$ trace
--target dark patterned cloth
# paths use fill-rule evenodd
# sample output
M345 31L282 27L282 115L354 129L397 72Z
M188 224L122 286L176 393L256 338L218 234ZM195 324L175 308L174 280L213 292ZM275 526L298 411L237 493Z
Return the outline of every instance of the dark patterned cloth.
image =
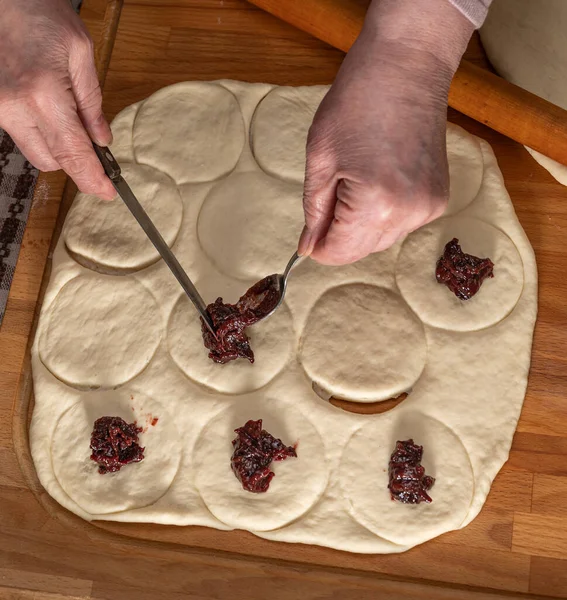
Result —
M7 133L0 129L0 323L2 322L18 256L27 220L38 175L38 171L30 165L19 151Z

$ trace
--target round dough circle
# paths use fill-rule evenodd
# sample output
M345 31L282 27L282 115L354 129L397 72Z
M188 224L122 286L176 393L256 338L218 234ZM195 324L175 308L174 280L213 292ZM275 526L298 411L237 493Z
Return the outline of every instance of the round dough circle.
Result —
M205 200L200 213L197 226L200 244L207 255L225 275L242 279L260 279L271 273L281 273L288 259L297 248L297 243L303 227L302 186L275 179L261 172L233 174L215 186Z
M361 524L374 533L396 544L412 546L422 543L447 531L457 529L466 517L474 493L474 480L469 457L459 438L444 423L420 413L395 411L364 425L353 434L346 446L341 461L339 478L344 495L348 500L350 513ZM429 493L432 499L431 504L408 505L392 500L388 488L389 479L388 470L389 461L397 440L412 439L424 448L422 462L426 474L435 477L435 482Z
M328 86L310 86L308 87L278 87L266 95L256 109L251 128L251 143L253 152L258 163L264 171L274 176L302 182L305 174L306 150L307 135L316 111L328 90Z
M219 392L229 394L241 394L256 390L264 386L283 370L291 357L295 345L293 324L290 312L284 303L272 316L249 328L246 332L250 339L250 344L255 354L255 363L251 364L248 360L239 359L223 365L214 363L208 356L208 350L203 346L200 320L196 310L184 294L178 300L172 312L168 327L168 344L170 355L181 370L191 379Z
M309 377L318 385L336 397L363 402L369 402L389 399L409 390L422 373L426 361L427 349L423 326L399 295L385 288L362 284L351 284L334 288L324 293L314 306L308 318L300 351L300 359Z
M40 356L43 363L57 378L72 386L90 389L115 387L133 378L145 368L153 356L161 338L161 321L158 308L151 294L135 279L128 277L110 277L91 275L81 275L65 284L50 306L46 324L42 329L39 345Z
M159 254L125 204L119 199L112 202L105 202L91 195L79 193L76 198L66 220L64 233L65 245L82 263L81 258L100 266L123 271L140 269L158 260ZM180 230L183 213L181 197L173 180L165 174L150 167L129 163L122 166L123 176L169 246L173 244Z
M458 126L448 123L446 135L450 183L450 193L449 202L444 216L452 215L462 210L472 202L478 194L482 183L484 171L484 161L479 140Z
M155 93L142 104L135 119L133 137L134 150L137 162L149 165L168 173L178 184L214 180L230 172L236 164L246 141L244 123L238 102L232 93L220 85L203 82L184 82L167 87Z
M256 531L267 531L281 527L301 517L320 499L327 485L328 473L323 442L319 433L306 415L290 403L264 397L256 400L249 397L240 399L212 419L203 429L194 447L195 482L196 486L209 510L221 521L231 527ZM287 445L297 445L297 458L289 458L280 462L272 462L270 468L275 474L267 492L255 494L244 490L231 469L232 441L236 436L234 430L251 420L263 419L263 428Z
M514 243L505 233L482 221L473 218L457 217L439 220L416 231L405 240L396 265L396 280L402 295L423 322L434 327L458 331L471 331L485 328L501 321L513 310L523 290L523 262ZM444 246L453 238L458 238L463 252L482 258L488 257L494 262L494 277L485 280L477 294L467 301L460 300L444 285L438 283L435 276L436 262L443 253Z
M68 496L85 511L93 515L98 515L144 507L158 500L169 488L177 472L181 456L182 446L175 423L162 404L138 392L122 391L109 391L90 394L68 409L60 418L54 431L51 447L53 468L60 485ZM98 471L98 465L90 459L90 438L95 420L104 416L119 416L129 423L135 422L144 429L139 435L139 444L145 448L142 462L126 465L118 472L101 475ZM153 417L158 419L155 425L151 425Z

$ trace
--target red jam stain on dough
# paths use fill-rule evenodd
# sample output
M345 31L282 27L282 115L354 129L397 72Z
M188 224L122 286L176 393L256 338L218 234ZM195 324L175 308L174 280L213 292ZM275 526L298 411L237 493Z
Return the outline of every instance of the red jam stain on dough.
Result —
M256 421L250 420L242 427L235 430L237 436L232 442L234 448L231 460L231 467L236 477L242 484L243 489L255 493L261 493L267 491L274 474L269 468L272 461L280 461L290 457L297 457L296 447L290 446L285 446L283 442L262 429L262 419Z
M139 445L138 433L142 432L142 428L137 427L136 423L128 424L122 418L104 416L95 421L91 437L90 447L92 451L90 458L98 464L98 470L100 474L119 471L122 467L130 463L139 462L144 459L144 448Z
M235 304L225 304L220 296L214 303L207 305L207 310L212 320L215 329L216 339L201 318L201 326L204 345L209 351L208 355L214 362L222 364L240 358L246 358L250 363L254 363L254 354L250 346L248 337L245 332L246 328L256 323L270 313L275 307L279 299L278 286L278 280L276 275L271 275L254 284Z
M425 470L421 462L424 447L414 444L413 438L405 441L397 441L395 450L391 456L389 464L389 488L392 499L403 503L416 504L424 502L431 504L432 500L428 493L436 480L432 477L425 475Z
M443 255L438 259L436 267L436 278L438 283L445 284L460 300L467 300L473 297L479 290L485 278L492 278L494 265L489 258L480 258L464 253L458 243L458 239L454 238L445 246Z

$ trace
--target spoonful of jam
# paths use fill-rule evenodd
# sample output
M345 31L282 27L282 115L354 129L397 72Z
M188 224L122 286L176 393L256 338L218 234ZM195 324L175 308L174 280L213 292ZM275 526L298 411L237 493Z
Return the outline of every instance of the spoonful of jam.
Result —
M216 336L210 331L201 318L201 328L205 347L209 350L209 357L215 362L223 364L239 358L245 358L254 363L254 354L250 346L249 339L245 332L246 328L273 314L283 301L287 287L287 282L290 272L302 259L296 252L287 264L283 274L272 274L257 282L234 304L224 303L221 297L207 307L207 311L212 321Z

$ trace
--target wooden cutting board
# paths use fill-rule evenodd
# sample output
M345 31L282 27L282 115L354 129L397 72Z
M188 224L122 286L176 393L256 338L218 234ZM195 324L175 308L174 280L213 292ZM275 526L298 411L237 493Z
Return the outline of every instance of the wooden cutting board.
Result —
M401 555L361 556L318 547L272 543L243 532L220 532L204 528L127 524L88 524L63 510L44 493L36 480L27 447L27 421L30 396L30 374L27 347L51 238L74 192L71 185L62 203L64 180L60 174L41 176L0 335L0 598L169 598L273 600L355 598L493 599L527 594L567 598L567 330L567 255L565 248L567 229L567 191L538 166L521 146L452 111L449 119L489 141L495 150L516 210L537 254L540 282L540 306L528 393L508 463L498 476L481 515L464 530L450 533ZM296 85L331 83L342 59L341 53L240 0L125 0L104 89L104 109L110 119L122 108L171 83L185 80L228 78ZM100 41L107 3L103 0L84 0L83 15L102 52L109 47ZM480 64L484 60L477 44L472 44L467 58Z

